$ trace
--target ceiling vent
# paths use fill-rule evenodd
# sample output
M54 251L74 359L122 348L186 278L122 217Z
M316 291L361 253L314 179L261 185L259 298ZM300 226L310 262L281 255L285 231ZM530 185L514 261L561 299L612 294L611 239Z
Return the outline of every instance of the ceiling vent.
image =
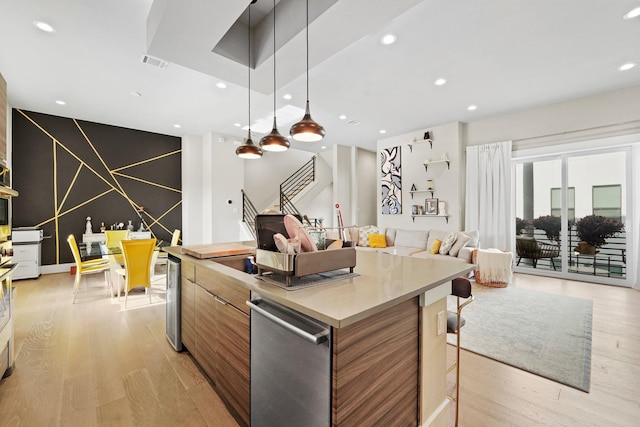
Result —
M360 125L360 122L356 120L352 119L351 119L346 122L346 123L351 125L354 126Z
M151 65L157 67L161 69L165 69L169 64L169 62L163 60L149 55L143 55L142 60L143 63Z

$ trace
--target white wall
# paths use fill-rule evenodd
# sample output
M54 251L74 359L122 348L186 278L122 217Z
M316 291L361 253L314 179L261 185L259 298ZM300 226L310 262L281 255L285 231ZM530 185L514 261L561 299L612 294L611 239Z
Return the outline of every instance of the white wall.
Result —
M360 149L356 149L356 188L357 193L356 208L356 221L353 223L357 225L377 224L377 193L379 190L378 185L374 177L378 168L378 157L376 152Z
M401 146L402 176L402 214L398 215L381 214L380 168L376 167L377 203L377 224L382 227L391 227L407 229L419 229L460 230L462 226L463 210L464 158L462 154L462 145L461 126L458 122L439 126L422 129L378 141L378 157L382 149L397 146ZM415 193L412 200L410 190L413 183L418 190L426 190L426 179L433 179L435 190L433 197L445 202L447 211L449 215L448 224L444 217L416 217L414 222L411 216L411 205L425 205L425 198L431 198L431 193ZM427 143L416 144L411 152L407 144L415 138L422 139L425 130L430 130L433 141L433 148ZM425 172L424 162L430 160L439 160L445 152L450 161L450 168L444 163L431 164Z
M241 227L242 203L241 189L244 183L244 161L235 156L235 146L232 138L220 134L210 133L203 136L185 136L182 143L183 222L183 245L237 241L243 239L245 235Z
M514 151L600 138L640 132L640 85L633 87L521 111L471 122L466 125L465 145L475 145L509 140L513 141Z

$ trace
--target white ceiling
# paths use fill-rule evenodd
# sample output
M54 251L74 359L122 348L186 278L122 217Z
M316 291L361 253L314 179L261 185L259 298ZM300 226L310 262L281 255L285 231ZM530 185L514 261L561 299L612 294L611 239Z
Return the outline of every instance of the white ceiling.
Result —
M322 145L340 144L358 146L374 150L378 139L455 121L469 121L640 84L640 24L640 19L622 20L623 14L640 5L640 0L310 0L310 95L312 116L325 127L328 136L320 143L293 142L292 147L318 151ZM251 0L19 0L0 0L0 71L8 82L9 102L12 107L177 136L215 132L243 138L247 133L233 124L247 125L247 66L211 51L243 12ZM278 110L288 104L303 110L305 99L304 1L300 0L279 0L277 10L277 80L276 101ZM269 125L273 114L273 82L271 0L258 0L252 21L256 66L252 73L252 120L264 118ZM170 62L163 70L140 62L145 53ZM50 35L33 27L34 20L46 21L57 29ZM385 33L396 33L398 40L393 46L381 46L380 39ZM279 131L286 135L292 122L284 123L279 113ZM629 71L617 71L627 61L639 64ZM440 76L448 80L443 87L432 84ZM215 87L220 81L227 83L226 90ZM294 97L288 102L281 97L287 92ZM473 113L466 108L473 103L479 107ZM56 105L55 100L65 100L66 106Z

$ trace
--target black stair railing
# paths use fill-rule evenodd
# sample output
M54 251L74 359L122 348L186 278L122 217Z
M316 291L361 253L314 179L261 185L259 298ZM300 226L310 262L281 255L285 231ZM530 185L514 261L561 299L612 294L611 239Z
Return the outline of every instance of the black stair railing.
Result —
M315 180L315 169L316 155L280 184L280 208L283 213L299 213L293 204L291 200Z
M258 214L257 210L243 189L242 192L243 213L242 218L246 224L254 238L257 238L255 228L255 219Z

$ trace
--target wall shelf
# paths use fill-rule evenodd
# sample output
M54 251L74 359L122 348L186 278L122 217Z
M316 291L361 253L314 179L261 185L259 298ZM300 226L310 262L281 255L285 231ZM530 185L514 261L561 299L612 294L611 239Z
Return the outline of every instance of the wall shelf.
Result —
M410 190L409 192L410 194L412 199L413 199L414 193L429 193L431 194L431 198L433 198L435 190Z
M410 147L410 152L412 152L413 146L416 145L424 143L429 143L431 150L432 148L433 140L431 139L415 139L417 140L412 140L412 141L408 143L409 149Z
M426 173L428 170L428 165L436 164L441 163L446 163L447 165L447 169L450 169L450 160L433 160L435 161L430 161L424 162L425 170Z
M439 215L421 214L413 215L412 213L411 218L412 216L412 221L415 222L415 218L418 217L424 217L441 218L445 218L447 223L448 223L448 221L449 215Z

